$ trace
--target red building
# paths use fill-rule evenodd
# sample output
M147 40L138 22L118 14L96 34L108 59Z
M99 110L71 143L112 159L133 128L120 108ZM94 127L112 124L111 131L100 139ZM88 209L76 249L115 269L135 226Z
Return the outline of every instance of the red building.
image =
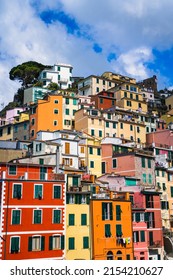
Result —
M112 107L116 106L116 100L114 96L114 92L103 91L101 92L96 95L92 95L91 97L91 101L94 102L95 102L95 108L101 110L107 109Z
M1 197L0 202L0 259L5 260L36 259L64 259L64 239L65 229L64 225L65 215L65 187L64 174L53 174L53 166L12 163L0 163L0 193Z

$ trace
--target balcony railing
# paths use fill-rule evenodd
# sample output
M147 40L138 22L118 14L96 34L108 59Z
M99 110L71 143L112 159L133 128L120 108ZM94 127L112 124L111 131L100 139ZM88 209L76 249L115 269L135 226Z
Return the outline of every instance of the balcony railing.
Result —
M156 240L158 241L148 242L148 247L149 249L153 249L162 247L161 242L160 240Z

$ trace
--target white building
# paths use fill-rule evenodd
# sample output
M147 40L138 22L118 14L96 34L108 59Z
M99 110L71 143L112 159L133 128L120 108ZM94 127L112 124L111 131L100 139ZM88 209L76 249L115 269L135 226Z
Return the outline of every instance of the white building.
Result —
M71 65L67 64L57 63L49 69L44 69L40 74L38 79L43 82L43 87L47 87L49 83L54 82L52 83L56 83L60 86L59 87L63 89L70 88L72 84L72 71L73 67Z

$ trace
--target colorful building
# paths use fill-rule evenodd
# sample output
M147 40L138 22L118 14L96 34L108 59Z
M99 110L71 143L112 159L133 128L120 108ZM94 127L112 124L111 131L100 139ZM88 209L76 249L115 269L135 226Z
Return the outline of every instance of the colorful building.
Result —
M65 182L63 174L56 174L56 177L52 172L52 166L10 163L0 163L0 192L1 196L0 205L1 214L0 221L0 259L5 260L36 259L53 259L60 260L64 259L64 246L65 224Z

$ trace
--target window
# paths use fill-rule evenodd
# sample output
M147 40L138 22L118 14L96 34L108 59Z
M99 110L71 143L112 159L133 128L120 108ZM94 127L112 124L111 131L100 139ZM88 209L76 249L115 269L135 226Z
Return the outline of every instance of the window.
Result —
M81 224L82 226L87 225L87 214L81 214Z
M130 125L130 131L133 131L133 125Z
M145 158L143 156L141 159L142 168L145 168Z
M133 234L133 239L134 243L140 242L139 241L139 231L134 231Z
M69 226L74 226L75 224L75 215L73 214L69 214L69 218L68 223Z
M77 105L77 99L73 99L73 105Z
M173 197L173 186L170 187L171 197Z
M11 197L19 199L21 198L21 193L22 185L20 184L14 184L13 187L13 196Z
M67 143L66 141L65 146L65 154L70 154L70 143Z
M112 166L113 168L117 168L117 159L113 159L112 162Z
M103 131L99 130L99 137L102 137L102 132Z
M75 114L76 110L73 110L73 117Z
M68 240L68 249L71 250L75 249L75 238L74 237L70 237Z
M31 130L31 137L34 137L34 130Z
M148 183L151 184L152 184L152 175L150 174L148 174Z
M101 163L102 174L105 174L106 172L106 163L104 162Z
M93 154L93 147L89 147L89 154Z
M100 98L100 104L103 104L103 98Z
M91 129L91 135L94 136L95 134L95 133L94 129Z
M66 115L69 115L69 109L66 109L65 112Z
M151 159L148 159L148 168L151 168Z
M10 239L11 242L10 251L13 255L13 253L18 253L20 249L20 241L19 237L11 237L11 241Z
M35 124L35 120L36 119L32 118L31 123L31 125L34 125Z
M41 199L43 195L43 186L41 185L35 185L34 188L34 198L39 199Z
M21 210L12 210L12 225L16 225L20 224L21 214Z
M121 212L121 206L120 205L116 205L116 220L119 221L121 220L121 214L122 210Z
M58 109L54 109L54 114L58 114Z
M54 100L54 103L57 104L58 104L58 100Z
M53 198L56 199L60 199L61 197L61 186L57 185L54 185L53 188Z
M83 249L88 249L89 247L89 237L87 236L88 237L83 237Z
M32 236L34 237L29 237L28 242L28 251L43 251L44 249L45 241L45 237L43 236Z
M111 228L110 224L105 224L105 237L111 237Z
M122 225L121 224L117 224L116 227L116 237L121 237L122 235Z
M45 180L46 178L47 172L47 168L42 166L40 168L40 180Z
M112 203L106 202L102 202L102 220L112 220L113 218Z
M101 155L101 149L99 148L97 148L97 155Z
M106 127L109 128L109 122L106 122Z
M53 250L64 249L64 236L62 235L53 235L55 236L50 236L49 239L49 250Z
M11 126L7 128L7 133L8 135L11 134Z
M61 222L61 210L53 210L53 223L56 224L60 224Z
M140 240L141 242L145 242L145 231L140 231Z
M120 123L120 128L123 129L123 123Z
M111 114L109 112L107 115L108 120L109 119L111 119Z
M113 123L113 128L117 129L116 128L116 123Z
M36 150L36 152L38 152L42 150L42 143L38 143L40 144L36 144L35 148Z
M94 168L94 161L90 161L90 168Z
M127 98L127 92L124 92L124 97Z
M96 78L96 83L99 83L99 78Z
M16 166L14 165L10 165L9 168L9 175L16 175Z
M69 204L75 204L75 195L74 194L70 194L69 197Z
M142 179L143 183L144 183L148 182L146 180L146 174L142 174Z
M34 219L33 223L36 224L41 224L42 222L42 210L34 210Z
M140 133L140 127L137 126L137 133Z
M17 133L18 131L18 126L16 124L14 127L14 132Z
M57 121L55 119L53 122L54 127L55 126L57 126Z
M0 137L4 136L3 135L3 129L1 127L0 132Z
M99 87L97 87L96 90L96 92L99 92Z

